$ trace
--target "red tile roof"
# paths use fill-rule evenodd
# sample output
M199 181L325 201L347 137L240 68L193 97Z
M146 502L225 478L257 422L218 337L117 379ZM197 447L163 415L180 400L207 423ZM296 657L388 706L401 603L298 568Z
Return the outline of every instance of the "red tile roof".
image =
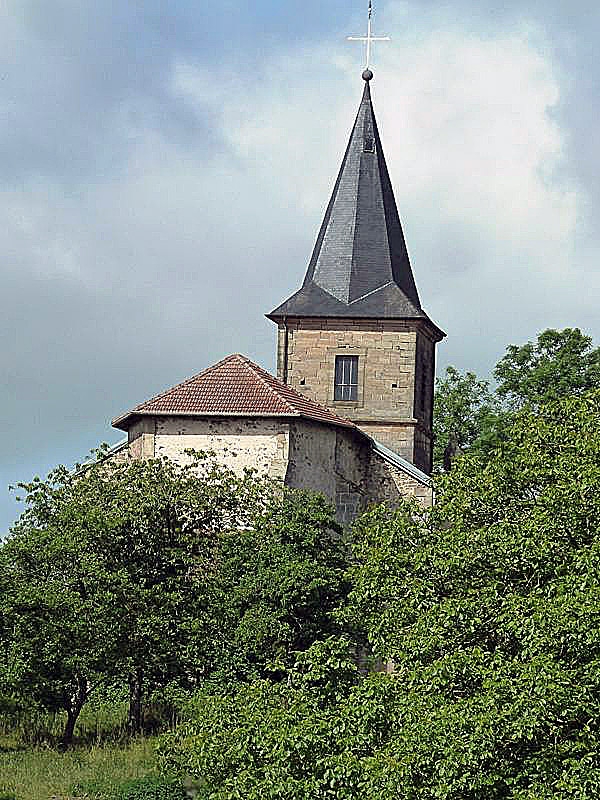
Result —
M302 417L330 424L352 428L356 427L351 421L339 417L321 405L300 394L240 354L233 354L195 376L152 398L113 420L113 426L126 431L138 416L170 415L179 416L261 416Z

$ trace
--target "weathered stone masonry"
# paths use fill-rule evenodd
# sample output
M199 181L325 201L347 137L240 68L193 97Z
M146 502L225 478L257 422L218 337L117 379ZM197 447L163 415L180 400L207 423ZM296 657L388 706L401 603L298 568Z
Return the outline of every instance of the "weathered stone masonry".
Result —
M292 488L305 489L322 493L335 505L338 521L345 525L372 503L387 501L395 506L403 496L413 496L425 504L431 503L431 490L404 472L387 463L373 451L369 440L358 431L301 419L291 420L269 418L159 416L141 418L128 429L130 458L166 457L178 463L189 463L189 449L212 452L217 461L240 475L248 468L256 469L260 475L266 475Z
M431 470L432 416L434 361L434 342L424 325L408 321L294 319L279 324L278 345L278 377L300 392L342 416L350 419L367 433L395 451L425 472ZM358 355L359 375L358 398L356 402L334 401L334 380L335 358L339 355Z

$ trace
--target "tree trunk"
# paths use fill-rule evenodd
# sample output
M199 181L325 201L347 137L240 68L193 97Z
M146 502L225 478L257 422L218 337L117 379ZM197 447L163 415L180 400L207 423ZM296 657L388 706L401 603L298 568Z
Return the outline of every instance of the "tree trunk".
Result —
M461 452L457 436L454 434L450 434L449 441L444 451L443 457L444 463L444 469L446 472L450 472L454 461Z
M79 712L74 709L67 709L67 720L61 740L61 746L64 748L68 748L72 745L75 726L79 713Z
M128 728L130 735L137 735L141 733L142 729L142 682L143 676L142 669L138 667L129 674L129 699Z
M61 740L61 745L64 749L72 746L75 726L81 711L89 695L90 688L86 679L80 676L76 676L76 689L65 698L65 709L67 713L67 720Z

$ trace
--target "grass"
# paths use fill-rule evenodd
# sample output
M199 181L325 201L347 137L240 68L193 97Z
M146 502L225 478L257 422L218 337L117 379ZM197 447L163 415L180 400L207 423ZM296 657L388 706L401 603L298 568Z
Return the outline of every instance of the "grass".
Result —
M8 746L4 748L0 741L0 797L4 794L12 795L19 800L98 800L112 796L110 792L126 780L157 774L153 754L154 738L140 738L123 745L111 744L79 748L64 752L46 748L28 749Z
M111 798L117 788L126 781L147 776L159 776L154 761L154 745L156 737L149 736L130 740L127 735L127 701L119 690L93 699L84 708L75 730L75 747L64 752L57 747L65 721L64 713L53 714L32 710L7 709L8 713L0 713L0 800L101 800ZM159 708L150 708L147 714L148 731L166 729L175 723L174 716L162 717Z
M26 745L33 747L52 745L59 741L67 718L63 712L51 713L32 709L9 709L3 715L0 711L0 749L5 744ZM75 739L79 744L96 745L110 741L122 741L127 735L126 719L127 713L127 702L120 697L93 698L84 707L76 726Z

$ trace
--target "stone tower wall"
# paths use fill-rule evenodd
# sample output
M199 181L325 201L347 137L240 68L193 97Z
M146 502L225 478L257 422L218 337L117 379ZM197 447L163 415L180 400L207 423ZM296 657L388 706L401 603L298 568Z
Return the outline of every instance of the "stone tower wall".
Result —
M339 415L350 419L375 438L428 473L431 468L431 436L435 345L424 326L418 322L362 320L306 319L289 320L279 326L278 351L278 377L303 394L326 406ZM337 355L357 355L359 359L358 398L356 402L334 401L334 381L335 359Z

